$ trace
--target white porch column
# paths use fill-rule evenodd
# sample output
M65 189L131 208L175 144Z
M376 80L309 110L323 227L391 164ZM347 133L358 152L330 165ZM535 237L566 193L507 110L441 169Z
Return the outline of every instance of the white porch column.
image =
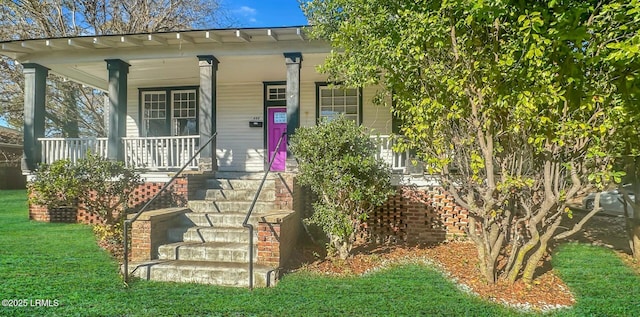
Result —
M212 55L198 55L200 79L199 96L199 126L200 144L204 144L217 130L216 124L217 116L217 72L219 61ZM201 172L212 172L217 170L216 145L215 137L210 144L201 151L198 165Z
M124 148L122 142L122 137L126 136L126 121L127 99L127 83L128 73L130 65L119 59L106 59L107 64L109 85L109 105L108 109L107 144L107 158L110 160L124 161Z
M22 169L24 174L34 171L42 160L41 153L41 146L37 139L44 137L45 126L46 80L49 68L33 63L25 63L23 66L23 73L25 77L24 100L24 142L24 154L22 160Z

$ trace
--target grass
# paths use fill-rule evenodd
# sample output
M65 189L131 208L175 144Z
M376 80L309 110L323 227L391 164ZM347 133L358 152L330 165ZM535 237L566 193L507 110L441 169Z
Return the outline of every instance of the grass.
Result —
M0 299L27 299L29 305L38 299L58 300L58 307L0 307L0 315L15 316L50 315L55 316L145 316L201 315L262 316L340 316L347 315L366 316L424 315L433 316L489 316L522 315L517 312L479 299L461 292L438 272L426 266L414 265L399 266L359 278L333 278L304 273L288 274L275 288L250 290L202 285L138 281L125 288L118 273L118 265L108 254L97 247L90 228L84 225L38 223L27 220L25 191L0 191ZM553 260L561 275L577 295L578 301L574 308L556 312L557 316L625 316L639 315L640 278L632 272L610 251L599 248L573 244L562 247Z

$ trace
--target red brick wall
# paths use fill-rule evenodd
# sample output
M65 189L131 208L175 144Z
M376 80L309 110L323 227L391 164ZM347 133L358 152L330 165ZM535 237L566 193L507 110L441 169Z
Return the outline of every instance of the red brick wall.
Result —
M151 221L136 221L132 223L131 236L131 250L129 254L129 260L134 262L139 261L144 261L152 259L151 249L152 251L151 245L152 241L151 237L152 229L152 225Z
M259 222L257 229L258 240L257 243L257 257L258 263L276 267L280 266L280 223L273 223Z
M193 197L198 188L202 186L206 181L207 175L185 175L176 179L166 192L157 198L147 210L178 206L185 206L189 197ZM133 210L137 210L141 207L155 195L156 195L165 184L164 182L147 182L137 187L134 191L128 207ZM77 215L75 221L79 223L92 224L99 223L100 220L98 216L87 211L84 203L79 201ZM32 220L45 222L49 222L50 220L46 206L29 205L29 216Z
M367 232L372 240L379 242L435 243L458 238L465 235L465 229L468 222L468 212L455 203L453 197L439 187L417 188L401 187L384 205L376 209L370 216L365 227Z
M290 258L297 244L301 229L300 218L298 212L284 212L278 215L267 216L263 217L256 228L258 237L257 246L257 259L258 263L267 265L275 268L282 267Z
M293 192L294 188L294 178L295 174L289 173L279 173L275 180L275 208L281 210L293 210L294 206Z

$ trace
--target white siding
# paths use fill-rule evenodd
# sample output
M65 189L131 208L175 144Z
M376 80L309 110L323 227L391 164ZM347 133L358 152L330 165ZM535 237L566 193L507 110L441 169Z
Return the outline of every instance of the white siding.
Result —
M263 139L263 128L249 128L249 121L254 117L263 118L263 82L250 83L218 84L217 101L217 129L218 133L217 142L217 156L220 170L243 171L264 171L263 162L264 158Z
M127 115L126 126L127 124L126 133L126 137L139 137L139 125L138 125L140 121L139 116L139 106L138 89L133 89L129 88L127 92Z
M301 82L300 89L300 126L314 126L316 123L316 105L315 86L315 82Z

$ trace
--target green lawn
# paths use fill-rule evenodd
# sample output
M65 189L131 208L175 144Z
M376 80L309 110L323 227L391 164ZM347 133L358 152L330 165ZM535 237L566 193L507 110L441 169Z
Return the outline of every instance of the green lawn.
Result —
M459 292L453 284L429 267L414 265L398 267L361 278L331 278L302 273L287 275L275 288L250 290L200 285L136 281L126 288L119 277L117 263L97 247L89 227L75 224L47 224L28 221L24 191L0 191L0 299L26 299L29 305L40 299L58 300L58 307L0 307L0 316L25 316L44 315L111 316L220 315L243 316L247 315L302 316L363 315L380 316L408 315L463 316L491 316L520 315L516 312ZM575 308L554 313L563 316L629 316L640 315L640 278L623 265L612 252L599 248L571 244L563 246L552 262L579 298Z

